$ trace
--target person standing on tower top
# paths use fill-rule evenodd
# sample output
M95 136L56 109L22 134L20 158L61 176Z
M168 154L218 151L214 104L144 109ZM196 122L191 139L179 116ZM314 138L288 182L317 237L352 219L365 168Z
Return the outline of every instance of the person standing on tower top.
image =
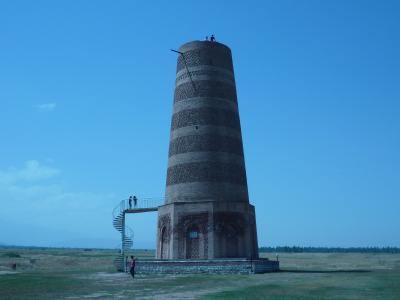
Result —
M136 209L137 205L137 197L135 196L133 196L134 206Z
M215 42L215 38L213 34L212 34L210 38L211 43L212 42Z
M130 196L128 201L129 207L129 209L132 209L132 196Z

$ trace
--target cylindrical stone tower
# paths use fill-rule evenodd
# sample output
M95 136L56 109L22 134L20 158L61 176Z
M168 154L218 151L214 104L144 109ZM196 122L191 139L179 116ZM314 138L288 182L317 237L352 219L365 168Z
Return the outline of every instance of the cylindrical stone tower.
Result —
M228 47L218 42L194 41L183 45L179 50L170 139L165 204L159 208L157 258L163 259L248 258L258 258L258 249L254 207L249 204L240 122L231 52Z

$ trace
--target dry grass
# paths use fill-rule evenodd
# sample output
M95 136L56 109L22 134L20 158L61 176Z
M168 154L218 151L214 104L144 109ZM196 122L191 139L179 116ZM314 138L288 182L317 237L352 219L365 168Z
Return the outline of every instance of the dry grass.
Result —
M375 299L400 299L400 254L330 254L324 253L308 254L279 254L283 272L270 274L250 275L212 275L174 276L170 275L150 276L139 276L134 280L126 274L116 272L111 264L116 251L106 250L97 250L91 251L60 249L0 249L0 299L161 299L192 299L196 298L217 299ZM154 252L148 251L134 252L135 256L146 258L154 256ZM11 263L18 263L15 271L11 269ZM12 252L17 255L2 255ZM272 257L276 255L263 254Z

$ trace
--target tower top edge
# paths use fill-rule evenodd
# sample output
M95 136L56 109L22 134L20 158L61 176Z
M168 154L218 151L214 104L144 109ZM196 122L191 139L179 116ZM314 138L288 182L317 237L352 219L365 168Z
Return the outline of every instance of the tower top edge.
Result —
M191 50L201 48L219 48L227 50L231 53L231 49L226 45L219 42L213 41L206 41L194 40L196 41L191 41L186 43L181 46L180 45L179 51L182 52L190 51Z

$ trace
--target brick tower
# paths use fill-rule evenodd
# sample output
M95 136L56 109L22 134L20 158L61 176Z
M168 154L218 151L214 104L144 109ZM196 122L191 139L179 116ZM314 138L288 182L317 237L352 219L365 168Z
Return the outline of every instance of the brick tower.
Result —
M165 204L158 209L157 258L166 259L258 258L258 247L254 206L249 204L246 174L235 82L231 51L227 46L217 42L203 41L192 41L180 47L178 57L173 112L170 137Z

